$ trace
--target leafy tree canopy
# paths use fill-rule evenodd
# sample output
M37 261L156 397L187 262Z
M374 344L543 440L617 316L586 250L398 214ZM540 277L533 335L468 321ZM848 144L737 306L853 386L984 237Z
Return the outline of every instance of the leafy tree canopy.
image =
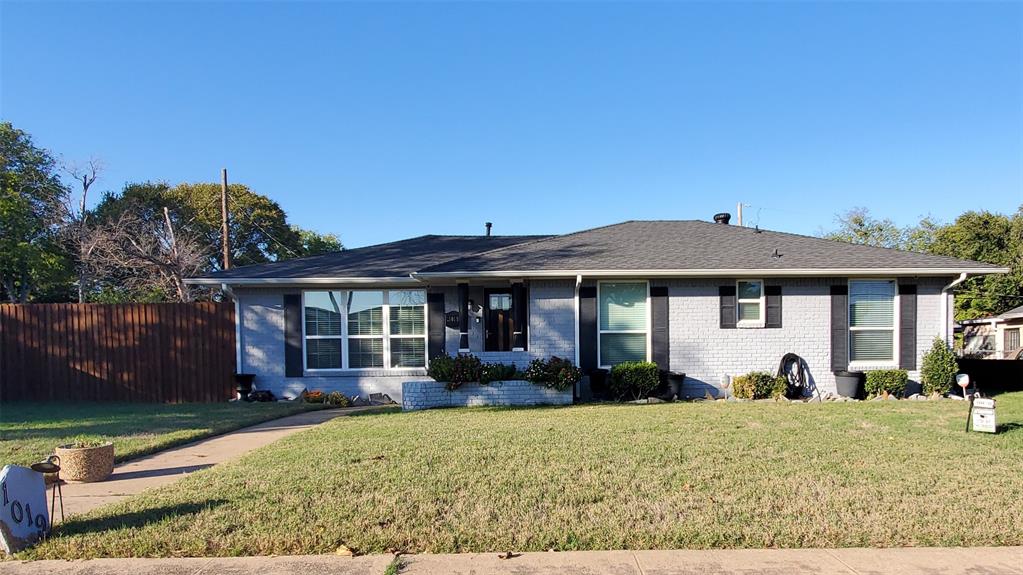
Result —
M50 152L35 145L30 135L4 121L0 125L0 295L6 301L27 302L30 298L47 299L63 299L70 291L71 275L67 254L57 235L69 192L59 178L57 163Z

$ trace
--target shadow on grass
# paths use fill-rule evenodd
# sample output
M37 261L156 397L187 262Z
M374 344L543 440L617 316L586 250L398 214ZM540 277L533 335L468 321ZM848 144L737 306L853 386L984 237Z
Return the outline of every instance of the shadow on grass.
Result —
M1015 433L1023 431L1023 423L1016 422L1000 423L997 428L999 434L1008 433Z
M55 536L69 536L102 532L120 529L135 529L144 527L148 525L187 515L193 515L222 505L228 501L221 499L215 499L202 502L178 504L151 508L139 511L109 516L93 519L86 518L80 519L73 518L66 523L57 527L54 532Z

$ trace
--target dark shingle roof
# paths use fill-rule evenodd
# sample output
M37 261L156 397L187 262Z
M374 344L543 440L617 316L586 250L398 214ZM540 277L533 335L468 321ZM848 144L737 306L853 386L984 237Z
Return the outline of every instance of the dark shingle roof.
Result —
M852 244L807 236L692 220L678 221L632 221L500 248L420 269L421 274L464 272L594 270L760 270L909 269L932 270L944 269L997 270L997 266L947 257Z
M427 235L419 237L388 243L266 264L244 266L203 276L197 279L213 279L225 281L242 278L251 279L267 278L286 279L322 277L327 278L366 278L407 277L410 273L442 262L493 249L544 238L550 236L452 236Z

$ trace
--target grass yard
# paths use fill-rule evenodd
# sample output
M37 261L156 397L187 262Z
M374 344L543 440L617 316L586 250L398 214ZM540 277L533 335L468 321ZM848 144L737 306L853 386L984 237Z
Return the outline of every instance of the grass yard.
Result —
M118 461L141 456L174 446L309 409L309 404L293 403L259 403L175 404L109 403L54 403L0 402L0 465L11 463L27 465L40 460L53 452L54 447L78 439L112 441L115 445L115 454Z
M883 402L814 404L706 402L653 405L591 405L560 408L508 409L483 408L365 414L341 418L258 450L234 462L192 474L177 483L68 522L25 558L76 558L102 556L178 556L331 553L342 543L359 552L444 552L603 549L970 545L1023 545L1023 392L999 396L999 415L1006 430L997 435L962 432L967 406L960 402Z

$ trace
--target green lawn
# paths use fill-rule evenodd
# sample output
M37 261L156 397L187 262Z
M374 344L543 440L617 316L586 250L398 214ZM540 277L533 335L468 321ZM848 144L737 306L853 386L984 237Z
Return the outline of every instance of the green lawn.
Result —
M100 403L50 403L0 402L0 466L9 463L27 465L40 460L53 452L54 447L78 438L111 441L115 444L115 454L118 461L136 457L209 436L309 409L309 404L293 403L256 403L180 404Z
M970 545L1021 545L1023 536L1023 393L1000 395L998 410L1005 431L997 435L963 432L966 406L963 402L885 402L812 404L707 402L652 405L590 405L559 408L509 409L485 408L363 414L341 418L270 445L230 463L189 475L179 482L68 522L26 557L67 559L100 556L178 556L331 553L342 543L359 552L455 552L508 550Z

